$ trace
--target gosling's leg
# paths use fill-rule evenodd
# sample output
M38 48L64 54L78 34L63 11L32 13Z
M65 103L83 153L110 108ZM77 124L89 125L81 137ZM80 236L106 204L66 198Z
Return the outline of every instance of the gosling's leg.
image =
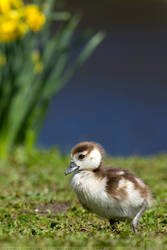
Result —
M114 225L117 221L113 219L111 219L109 220L112 230L115 230L115 225Z
M134 218L133 219L131 225L133 232L137 233L137 226L142 215L148 206L148 204L146 200L144 200L144 201L141 208Z

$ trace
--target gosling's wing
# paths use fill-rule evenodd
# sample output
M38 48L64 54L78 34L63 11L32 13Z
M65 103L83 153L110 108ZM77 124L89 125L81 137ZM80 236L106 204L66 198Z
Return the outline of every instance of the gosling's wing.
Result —
M142 199L146 199L146 200L150 198L150 192L146 184L138 177L133 173L126 169L121 168L109 167L102 167L101 171L103 176L107 178L106 187L106 192L110 194L113 197L120 200L124 200L131 196L131 197L137 195Z

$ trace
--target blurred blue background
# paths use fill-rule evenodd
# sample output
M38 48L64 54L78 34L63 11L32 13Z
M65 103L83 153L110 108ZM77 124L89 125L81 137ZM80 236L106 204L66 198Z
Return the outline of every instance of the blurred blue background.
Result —
M83 21L80 26L80 31L90 26L95 30L101 29L106 30L107 34L106 38L87 62L77 73L70 83L63 88L56 96L51 106L39 138L38 143L41 147L47 148L58 145L62 152L68 152L74 144L84 140L95 141L101 143L109 154L114 155L121 155L125 156L134 154L139 155L150 155L161 152L167 151L167 38L167 2L149 1L148 3L140 0L140 3L127 2L126 4L122 2L118 3L106 0L102 3L99 2L77 1L72 0L68 9L75 11L82 9L83 13Z

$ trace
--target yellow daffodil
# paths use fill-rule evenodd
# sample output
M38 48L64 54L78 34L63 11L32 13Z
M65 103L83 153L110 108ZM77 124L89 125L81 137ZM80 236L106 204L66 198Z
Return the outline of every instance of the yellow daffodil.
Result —
M25 18L28 25L31 30L35 32L39 31L43 25L45 21L45 16L40 11L38 7L39 6L33 5L27 5L29 6L25 7Z
M0 41L3 42L8 42L16 39L17 37L17 22L12 20L13 19L4 19L6 20L1 19L0 22Z
M31 30L35 32L39 31L43 25L45 21L45 17L37 5L30 5L24 6L22 0L0 0L0 42L8 42L13 41L23 36L30 30Z
M21 20L19 19L23 18L23 10L21 9L17 10L12 10L8 11L4 16L3 14L4 17L13 19L14 21L14 19L17 20Z
M36 49L37 50L33 50L31 56L31 58L32 62L36 63L37 62L40 60L40 54L38 50Z
M0 11L1 13L5 13L10 10L11 6L10 0L0 0Z
M41 73L43 71L43 67L44 67L43 63L41 59L39 50L35 49L36 50L33 50L31 55L31 59L34 65L34 72L37 74Z
M6 14L10 9L15 8L21 8L19 7L23 6L23 4L22 0L0 0L0 12L4 14Z
M28 31L28 27L26 23L21 21L18 23L18 37L20 37L24 36L27 31Z
M41 73L43 70L43 63L41 61L37 61L39 62L35 63L34 68L34 72L37 74Z
M4 54L0 54L0 67L2 67L6 64L7 60L5 55Z
M23 1L21 0L10 0L11 4L12 7L15 8L19 8L23 6Z
M26 23L21 20L21 19L5 17L0 17L0 41L3 42L10 42L15 40L23 36L26 32L28 28L27 27Z

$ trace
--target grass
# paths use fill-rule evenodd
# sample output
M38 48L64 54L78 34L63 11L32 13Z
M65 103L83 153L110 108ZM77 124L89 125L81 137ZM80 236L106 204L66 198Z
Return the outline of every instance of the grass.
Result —
M152 157L145 158L139 157L117 158L106 158L105 163L111 165L122 166L131 170L144 179L145 182L149 185L155 200L153 207L145 213L140 222L140 232L135 235L130 229L129 222L122 222L116 225L117 230L113 232L110 227L108 221L103 220L88 212L82 208L70 186L70 176L64 177L64 171L69 163L69 157L63 156L55 149L48 152L35 152L30 155L26 155L23 149L18 148L13 156L6 162L0 160L0 241L1 249L30 247L35 248L46 248L77 249L81 248L86 249L112 249L116 250L127 249L150 249L163 250L167 249L167 155L159 155Z

